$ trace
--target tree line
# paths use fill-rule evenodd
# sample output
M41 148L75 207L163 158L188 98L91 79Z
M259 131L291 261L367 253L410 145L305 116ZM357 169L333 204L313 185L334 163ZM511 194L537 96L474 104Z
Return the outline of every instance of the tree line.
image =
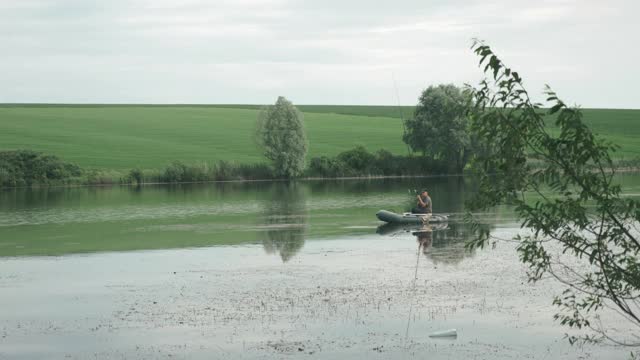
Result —
M402 139L415 154L395 157L393 163L402 165L410 169L412 174L461 174L475 153L481 152L480 143L471 131L471 121L474 107L471 92L451 84L443 84L435 86L430 86L422 92L412 118L404 120L404 131ZM281 95L274 105L262 109L257 122L256 139L266 158L270 160L277 176L284 178L295 178L305 173L305 161L308 149L308 142L304 129L303 114L289 101ZM402 170L388 171L382 170L393 166L391 160L387 166L363 166L372 163L376 156L366 153L363 147L357 147L352 152L341 154L333 159L325 156L311 160L311 170L314 174L323 176L394 175L403 174ZM380 159L394 157L387 151L381 148L378 153ZM345 161L350 155L358 160ZM415 163L420 165L417 172Z

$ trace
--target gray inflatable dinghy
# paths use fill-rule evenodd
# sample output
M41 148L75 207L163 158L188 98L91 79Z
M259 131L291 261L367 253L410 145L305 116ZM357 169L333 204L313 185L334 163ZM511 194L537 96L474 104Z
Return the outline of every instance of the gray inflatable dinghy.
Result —
M376 213L376 216L379 220L390 223L418 224L426 223L445 222L448 220L448 216L440 214L422 214L406 213L400 214L384 210L381 210Z

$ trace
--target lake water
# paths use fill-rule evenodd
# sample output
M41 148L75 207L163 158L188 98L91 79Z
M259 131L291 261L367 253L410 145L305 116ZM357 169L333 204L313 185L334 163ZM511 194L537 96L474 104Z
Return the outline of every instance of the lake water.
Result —
M421 358L440 359L567 358L628 358L628 349L609 345L572 347L562 338L567 329L553 323L552 299L564 289L552 280L530 285L512 242L499 242L493 248L468 252L463 246L472 234L462 220L465 200L474 194L471 180L459 177L418 179L224 183L171 186L62 188L0 191L0 359L103 358L319 358ZM450 213L450 222L426 227L383 227L373 214L381 208L401 212L413 205L414 190L429 189L436 213ZM520 230L509 208L476 215L500 238L510 238ZM640 195L640 175L619 176L626 196ZM428 338L431 332L457 328L457 338ZM628 324L613 323L623 333Z

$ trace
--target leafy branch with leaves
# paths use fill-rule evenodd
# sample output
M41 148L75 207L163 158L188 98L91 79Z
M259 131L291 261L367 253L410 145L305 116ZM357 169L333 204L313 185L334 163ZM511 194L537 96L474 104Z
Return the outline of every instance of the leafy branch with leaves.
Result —
M640 219L640 201L622 195L620 186L615 183L616 169L610 155L617 147L595 135L585 123L580 109L568 106L547 86L544 91L546 101L545 105L532 101L519 73L509 67L483 42L475 40L472 49L480 58L479 64L490 78L483 80L476 89L470 87L476 102L476 109L473 113L472 131L483 143L484 152L477 155L473 163L480 185L477 196L468 204L471 212L504 204L512 205L525 233L515 236L520 260L528 266L529 281L535 282L550 274L567 286L566 290L552 301L560 309L554 318L562 324L574 329L591 328L597 335L568 336L570 341L595 341L606 339L625 345L640 345L640 339L634 334L613 334L600 320L599 314L605 306L640 328L640 240L638 226ZM480 231L478 236L467 245L472 248L485 246L491 239L490 231ZM557 131L550 132L549 121L554 121ZM473 221L472 212L468 220Z

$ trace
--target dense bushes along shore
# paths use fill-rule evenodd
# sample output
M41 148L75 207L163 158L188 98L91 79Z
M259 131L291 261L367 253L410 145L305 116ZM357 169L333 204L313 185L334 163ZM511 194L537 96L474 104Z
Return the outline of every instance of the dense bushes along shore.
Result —
M55 156L28 150L0 151L0 187L21 187L55 185L92 185L174 183L244 180L260 180L279 179L268 164L240 164L226 161L222 161L212 164L205 163L189 164L177 161L172 162L163 169L145 169L135 168L128 171L96 169L83 169L75 164L64 161ZM443 175L449 174L447 164L441 161L419 156L396 156L385 150L380 150L374 153L368 152L362 145L341 153L334 157L321 156L311 158L301 178L320 178ZM640 159L633 160L621 160L615 163L619 168L640 169Z
M171 163L163 169L145 169L135 168L128 171L91 169L83 169L72 163L66 162L55 156L29 150L0 151L0 187L16 187L50 185L97 185L120 184L169 183L202 182L213 181L277 179L273 168L266 164L240 164L224 161L211 164L206 163L188 164L177 161ZM443 162L422 157L402 156L393 155L389 151L381 150L374 153L368 152L362 145L353 149L343 152L334 157L323 156L311 158L301 178L365 177L370 176L409 176L446 174L447 167Z
M83 174L83 170L78 166L71 163L65 162L54 156L28 150L19 150L17 151L8 151L0 152L0 186L6 187L17 186L27 186L57 182L65 182L80 178Z
M55 156L28 150L0 151L0 187L19 187L57 185L94 185L201 182L241 180L260 180L279 179L268 164L240 164L226 161L222 161L212 164L205 163L189 164L177 161L172 162L163 169L145 169L135 168L128 171L95 169L83 169L77 165L62 160ZM321 156L311 158L301 178L330 178L353 177L449 175L447 164L441 161L419 156L396 156L385 150L380 150L374 153L368 152L362 145L341 153L334 157ZM640 168L640 159L617 161L617 167L636 169Z

